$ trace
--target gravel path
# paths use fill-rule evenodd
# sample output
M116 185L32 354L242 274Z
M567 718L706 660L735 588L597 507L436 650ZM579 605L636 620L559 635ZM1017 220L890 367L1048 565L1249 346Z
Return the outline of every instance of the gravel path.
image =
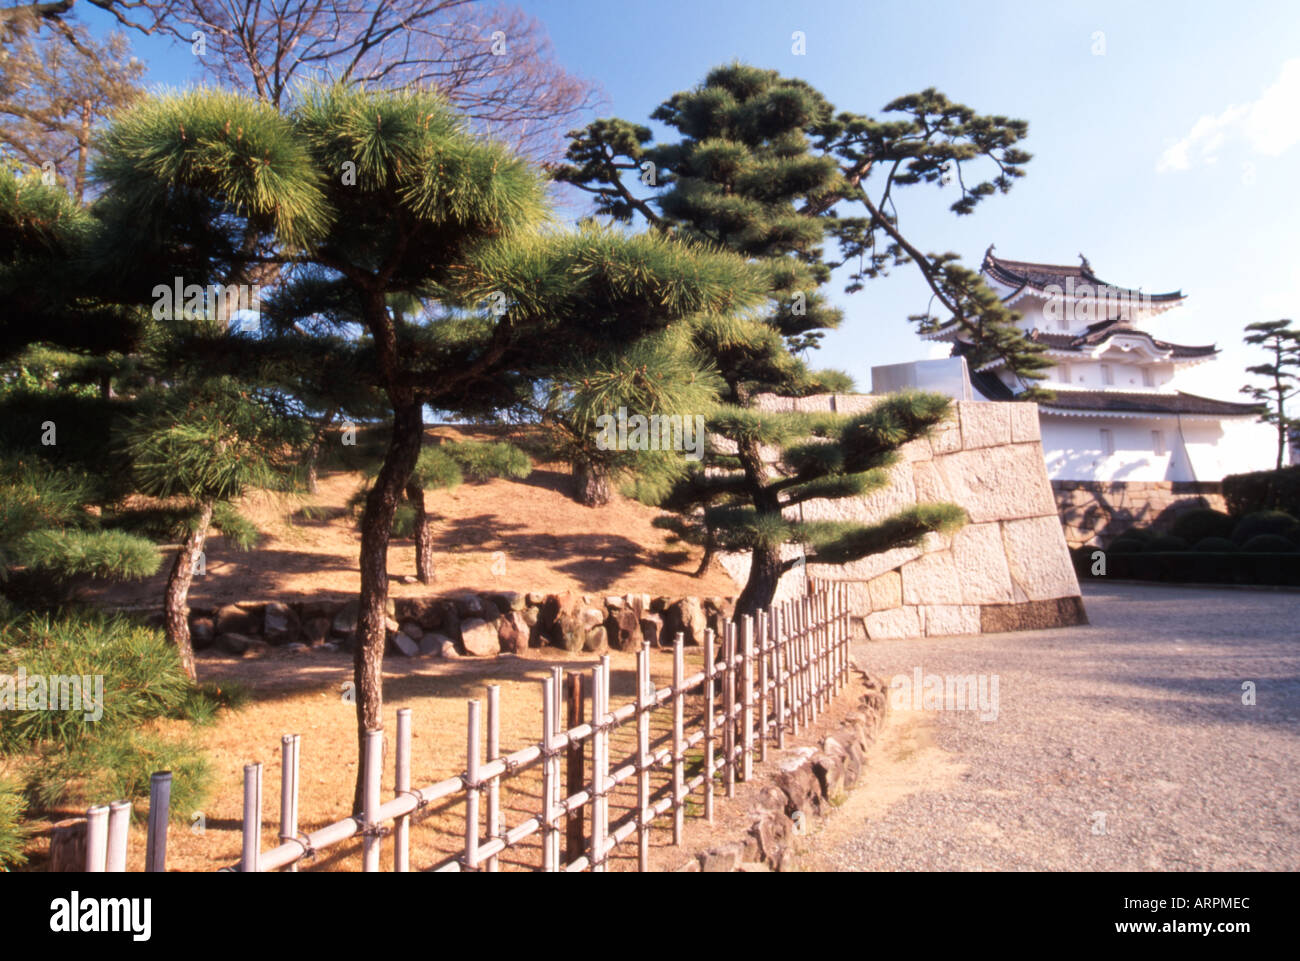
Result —
M899 675L998 675L997 719L984 721L972 710L896 710L859 788L820 833L804 840L808 868L826 870L1299 870L1300 866L1300 594L1117 585L1086 595L1089 627L977 637L858 643L857 661L888 677ZM1257 705L1242 705L1244 681L1255 682Z

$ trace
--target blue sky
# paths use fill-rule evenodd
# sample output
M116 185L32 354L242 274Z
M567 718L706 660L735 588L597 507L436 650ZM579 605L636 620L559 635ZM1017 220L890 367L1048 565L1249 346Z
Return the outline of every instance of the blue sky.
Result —
M1300 4L1286 0L1232 4L1197 2L930 2L923 5L842 0L806 3L759 0L664 0L647 4L586 0L534 0L520 5L547 24L560 63L601 85L607 100L603 113L644 123L659 101L700 81L710 67L734 58L805 78L841 109L876 114L893 97L932 86L979 111L1023 118L1030 123L1027 174L1008 195L993 197L963 219L946 211L952 196L934 188L913 188L898 199L902 227L923 250L953 250L974 267L990 242L1010 258L1076 264L1082 251L1103 280L1152 292L1182 289L1190 299L1152 324L1155 335L1187 344L1217 343L1225 351L1217 362L1184 374L1182 389L1233 399L1245 379L1244 367L1260 359L1240 344L1241 328L1251 321L1300 316L1300 190L1293 172L1300 158ZM927 356L905 317L925 310L930 295L912 266L855 294L834 296L845 311L845 325L828 336L814 365L846 368L868 390L871 366ZM151 82L180 85L201 77L188 47L136 39L137 54L149 63ZM793 54L791 36L796 29L806 36L806 54ZM82 18L98 27L103 18L92 8Z

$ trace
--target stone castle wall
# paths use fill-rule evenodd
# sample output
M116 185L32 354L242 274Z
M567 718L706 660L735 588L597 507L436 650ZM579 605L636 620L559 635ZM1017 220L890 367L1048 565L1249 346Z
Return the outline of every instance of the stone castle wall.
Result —
M1052 485L1069 547L1107 547L1119 533L1132 526L1150 527L1156 531L1167 532L1182 512L1197 508L1207 508L1227 512L1220 482L1199 482L1157 481L1147 482L1055 480Z
M1037 404L963 401L954 403L953 415L930 436L904 445L890 485L866 497L806 502L801 518L875 522L916 503L947 501L967 509L969 523L954 535L928 535L920 547L896 549L844 565L807 564L808 577L849 582L854 625L872 639L965 634L1058 626L1086 622L1077 580L1072 566L1041 448ZM863 412L880 399L869 395L826 395L798 398L760 397L756 406L771 410ZM722 562L741 586L748 572L748 558L732 556ZM792 571L782 583L782 593L793 591L798 571Z

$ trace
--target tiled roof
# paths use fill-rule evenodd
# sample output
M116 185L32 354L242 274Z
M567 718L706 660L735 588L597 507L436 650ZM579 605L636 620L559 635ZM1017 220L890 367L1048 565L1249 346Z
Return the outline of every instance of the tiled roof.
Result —
M1217 354L1215 345L1190 346L1164 342L1120 319L1112 319L1092 324L1080 334L1057 333L1035 330L1030 333L1030 339L1056 349L1082 352L1088 348L1094 347L1119 334L1144 337L1158 350L1172 352L1172 357L1181 358L1208 357Z
M991 246L986 253L981 270L1007 286L1018 288L1026 285L1040 290L1052 285L1064 288L1071 279L1074 285L1087 284L1097 287L1104 287L1119 295L1146 299L1153 302L1165 302L1182 300L1183 296L1180 291L1157 294L1150 294L1110 284L1097 278L1084 258L1079 266L1044 264L1011 260L994 257Z
M1224 416L1242 416L1258 414L1261 408L1257 405L1218 400L1180 392L1167 394L1128 392L1111 390L1095 390L1085 391L1056 389L1053 400L1040 402L1040 409L1047 411L1073 411ZM972 386L987 400L1000 401L1015 400L1015 395L1001 380L991 373L971 373Z

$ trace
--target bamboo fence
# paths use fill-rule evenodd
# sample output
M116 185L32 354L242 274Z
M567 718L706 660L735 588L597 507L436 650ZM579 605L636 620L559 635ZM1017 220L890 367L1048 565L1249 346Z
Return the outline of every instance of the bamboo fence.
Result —
M480 699L467 701L466 758L464 772L418 789L411 786L412 716L409 707L398 710L393 797L382 800L383 731L368 731L362 758L364 783L362 812L304 834L298 827L299 734L282 737L279 846L262 848L262 763L245 765L241 858L223 871L296 871L301 863L360 835L363 872L380 871L385 837L392 837L392 870L410 871L411 822L432 807L463 807L463 846L426 871L498 871L504 855L525 843L540 844L540 870L550 872L607 871L614 849L635 839L637 870L649 870L651 828L657 821L670 822L673 845L681 845L688 805L712 822L717 792L734 797L736 782L752 779L752 763L813 724L849 679L849 612L845 585L811 580L808 594L722 625L721 638L706 630L704 667L687 676L684 639L679 632L672 647L672 682L659 688L652 681L649 644L637 652L635 698L616 708L610 704L611 657L604 654L590 672L591 719L582 721L581 687L575 682L567 699L559 666L544 680L540 739L505 756L500 751L500 688L488 686L486 719ZM104 843L113 825L107 807L89 812L85 870L125 870L125 828ZM161 771L152 781L146 871L165 870L167 810L170 775ZM508 827L503 811L502 792L520 775L540 770L540 804ZM632 755L614 759L610 743L619 729L636 737ZM698 751L699 772L687 777L687 753ZM622 815L611 816L611 796L622 788ZM652 718L671 725L659 738L652 738ZM566 728L560 729L565 700L570 705ZM687 720L687 700L701 709Z

